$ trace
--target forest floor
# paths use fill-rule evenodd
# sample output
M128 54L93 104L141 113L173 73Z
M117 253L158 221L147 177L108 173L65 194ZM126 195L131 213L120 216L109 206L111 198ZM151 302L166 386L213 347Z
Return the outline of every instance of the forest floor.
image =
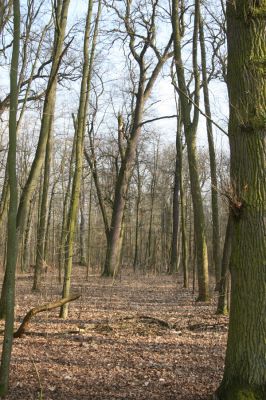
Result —
M228 318L215 315L216 301L214 297L208 304L194 302L196 297L191 290L183 289L176 276L158 275L145 275L123 272L121 277L114 283L111 279L92 276L86 281L84 267L74 267L72 293L81 293L81 298L69 304L69 319L63 320L58 318L58 309L36 315L31 321L26 334L21 338L14 339L10 386L10 391L7 400L113 400L117 399L132 400L190 400L209 399L221 381L226 343ZM40 294L31 293L32 275L18 275L17 282L16 328L18 327L27 311L31 308L60 298L60 289L54 276L48 276Z

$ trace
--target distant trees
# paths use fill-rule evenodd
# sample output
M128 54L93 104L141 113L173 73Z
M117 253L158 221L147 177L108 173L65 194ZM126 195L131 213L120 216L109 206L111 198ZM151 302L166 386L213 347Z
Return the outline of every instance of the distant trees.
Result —
M265 357L266 347L265 339L266 325L266 316L265 312L266 298L265 286L266 278L265 259L266 255L265 232L266 177L265 170L266 105L265 57L266 53L265 27L266 7L266 1L255 2L237 0L233 3L227 2L228 69L227 81L228 85L230 110L229 132L231 155L231 178L232 192L229 198L232 217L232 245L230 265L232 288L229 329L223 380L216 394L216 398L220 400L239 400L244 398L248 400L263 400L266 396L266 361Z
M142 11L143 7L140 3L134 4L128 0L122 10L119 1L109 5L118 18L119 24L123 26L124 37L128 45L130 53L130 58L136 67L134 70L134 81L133 90L136 90L132 103L132 113L130 123L128 129L125 133L127 141L122 153L120 151L120 164L115 185L115 190L110 227L109 231L105 264L104 269L104 275L115 275L119 272L123 235L123 227L124 213L129 184L136 158L136 151L140 135L146 103L150 96L155 83L162 68L165 63L172 55L171 51L172 37L168 39L161 49L157 48L156 38L158 1L150 2L145 0L146 16Z

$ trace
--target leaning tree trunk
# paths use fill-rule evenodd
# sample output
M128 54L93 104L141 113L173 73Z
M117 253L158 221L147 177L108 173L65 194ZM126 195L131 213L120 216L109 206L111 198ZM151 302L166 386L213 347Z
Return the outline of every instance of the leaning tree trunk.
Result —
M257 1L243 0L237 0L233 2L227 2L228 52L228 84L230 111L229 124L229 133L231 153L231 178L233 193L231 200L231 206L233 214L232 229L232 249L230 263L232 289L229 328L223 380L216 394L218 400L262 400L266 398L266 343L265 339L266 325L266 270L265 265L266 253L265 230L266 181L265 166L266 108L266 88L265 71L266 49L266 0Z
M45 158L46 148L48 137L50 133L51 121L53 117L55 108L55 103L57 83L57 76L63 53L62 53L65 35L68 11L70 0L60 0L60 6L56 7L59 10L56 16L58 26L56 27L54 43L53 57L53 61L50 75L46 91L43 109L40 134L36 152L31 168L27 181L23 189L19 204L17 216L17 224L20 234L23 233L25 221L27 216L30 201L37 184Z
M15 277L17 254L17 235L16 226L17 204L17 196L16 155L17 118L18 96L18 71L19 55L20 33L20 4L19 0L13 0L13 10L14 14L13 21L14 30L13 37L13 47L10 74L10 99L9 122L9 146L7 164L8 162L8 174L10 195L8 215L7 251L6 270L5 276L6 282L6 316L4 336L1 359L0 376L0 398L6 395L8 388L9 373L13 340L14 317L15 299Z

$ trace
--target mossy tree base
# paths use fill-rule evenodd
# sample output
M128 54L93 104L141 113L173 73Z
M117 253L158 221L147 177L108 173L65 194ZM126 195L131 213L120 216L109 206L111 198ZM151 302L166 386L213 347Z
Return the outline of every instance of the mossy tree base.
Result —
M255 386L243 385L235 383L228 386L225 386L221 385L221 386L217 391L214 397L215 400L265 400L266 398L266 384L263 386Z

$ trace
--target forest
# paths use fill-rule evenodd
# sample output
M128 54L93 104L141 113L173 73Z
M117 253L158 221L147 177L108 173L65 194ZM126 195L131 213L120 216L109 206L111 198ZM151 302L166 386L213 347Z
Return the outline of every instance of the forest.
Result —
M9 400L175 400L266 400L266 240L265 223L266 197L266 0L0 0L0 342L1 348L0 397Z

